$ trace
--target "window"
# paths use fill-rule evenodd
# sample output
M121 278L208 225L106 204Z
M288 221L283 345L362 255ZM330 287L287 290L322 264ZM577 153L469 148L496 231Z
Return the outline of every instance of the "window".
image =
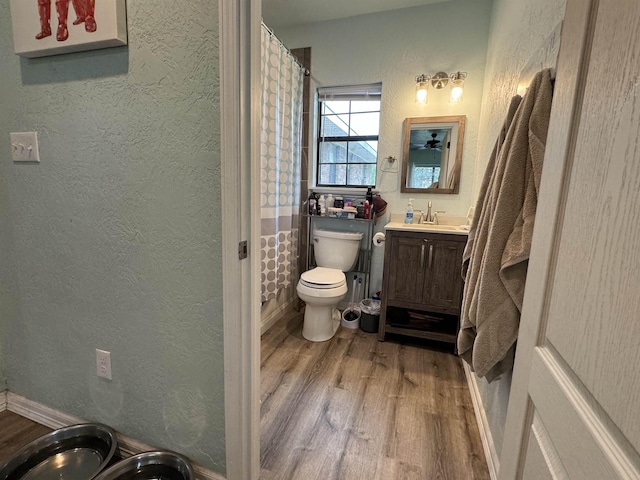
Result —
M358 86L320 88L318 92L319 100L319 123L316 178L316 186L364 187L375 186L380 117L380 106L381 84Z
M411 165L410 180L412 188L438 188L438 185L440 173L440 166L436 166L424 164L416 164Z

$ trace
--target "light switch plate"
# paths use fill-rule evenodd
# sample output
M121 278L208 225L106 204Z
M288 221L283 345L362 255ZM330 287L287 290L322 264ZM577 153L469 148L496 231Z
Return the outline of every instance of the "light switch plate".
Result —
M37 132L15 132L10 134L12 156L13 162L40 162L37 136Z

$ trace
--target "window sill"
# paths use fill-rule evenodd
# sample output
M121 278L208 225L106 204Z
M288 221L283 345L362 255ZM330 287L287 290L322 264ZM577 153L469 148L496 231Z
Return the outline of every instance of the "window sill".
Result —
M324 186L320 187L309 187L308 190L310 192L314 192L320 194L328 194L349 195L359 197L366 197L367 187L337 187ZM376 194L378 190L372 189L372 193Z

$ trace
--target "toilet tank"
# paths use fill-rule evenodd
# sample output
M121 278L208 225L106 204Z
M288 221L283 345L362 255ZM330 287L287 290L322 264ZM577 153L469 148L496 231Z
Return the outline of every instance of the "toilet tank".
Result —
M357 260L361 241L364 233L354 232L344 232L316 229L312 235L314 250L314 254L317 266L337 269L346 272L350 271L355 265Z

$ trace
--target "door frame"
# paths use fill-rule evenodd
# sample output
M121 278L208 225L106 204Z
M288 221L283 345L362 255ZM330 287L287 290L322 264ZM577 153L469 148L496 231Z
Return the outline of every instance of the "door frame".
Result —
M226 477L231 480L257 480L260 474L260 276L256 274L260 269L260 143L260 44L261 0L218 0L219 27L220 81L221 193L222 237L225 420ZM248 257L243 260L239 259L239 242L248 240Z
M590 51L588 47L591 30L590 26L595 20L596 0L568 0L563 24L551 114L535 224L523 303L503 444L500 460L499 479L510 480L521 478L526 448L533 419L533 406L528 393L534 348L539 345L545 333L548 314L549 289L553 282L555 262L561 238L563 215L575 148L579 117L586 81Z

